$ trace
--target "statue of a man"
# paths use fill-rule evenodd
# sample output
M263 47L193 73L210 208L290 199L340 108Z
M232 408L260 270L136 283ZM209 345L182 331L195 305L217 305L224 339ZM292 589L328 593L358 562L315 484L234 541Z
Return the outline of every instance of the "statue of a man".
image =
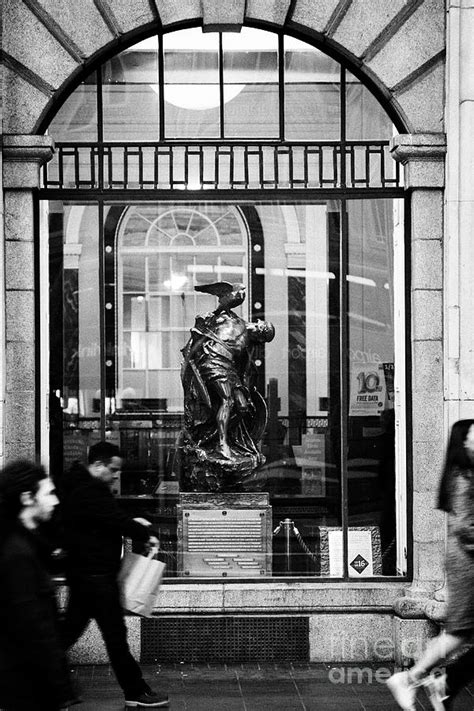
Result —
M263 402L252 383L252 352L254 344L272 341L275 327L269 322L259 321L248 323L231 309L242 303L245 297L245 287L241 284L233 285L227 282L219 282L194 288L199 291L216 295L219 299L219 305L213 312L197 317L188 342L183 351L182 381L185 394L185 426L197 447L207 456L231 462L250 456L258 463L259 457L258 443L252 435L254 429L252 420L263 416L258 402Z

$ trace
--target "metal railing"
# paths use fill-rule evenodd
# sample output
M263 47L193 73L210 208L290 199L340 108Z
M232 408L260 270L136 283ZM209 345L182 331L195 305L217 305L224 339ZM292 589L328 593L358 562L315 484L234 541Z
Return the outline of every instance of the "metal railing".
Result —
M308 143L204 143L194 144L180 142L152 143L57 143L54 159L43 168L43 189L63 190L204 190L333 189L401 188L400 166L390 156L388 141L348 141L343 144L335 141Z

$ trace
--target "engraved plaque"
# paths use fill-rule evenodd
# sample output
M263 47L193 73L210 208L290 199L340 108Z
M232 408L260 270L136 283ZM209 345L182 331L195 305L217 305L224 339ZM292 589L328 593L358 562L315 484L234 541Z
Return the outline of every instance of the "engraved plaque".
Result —
M178 509L178 527L179 553L178 566L179 574L202 577L251 577L265 575L271 572L271 508L268 504L268 495L222 494L218 496L211 494L181 494Z

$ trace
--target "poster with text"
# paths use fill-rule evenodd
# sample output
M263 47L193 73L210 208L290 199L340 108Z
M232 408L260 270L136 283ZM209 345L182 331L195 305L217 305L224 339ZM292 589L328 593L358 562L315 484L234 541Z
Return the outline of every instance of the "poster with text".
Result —
M382 412L386 404L386 385L384 365L382 363L368 364L353 363L351 371L349 416L377 416Z

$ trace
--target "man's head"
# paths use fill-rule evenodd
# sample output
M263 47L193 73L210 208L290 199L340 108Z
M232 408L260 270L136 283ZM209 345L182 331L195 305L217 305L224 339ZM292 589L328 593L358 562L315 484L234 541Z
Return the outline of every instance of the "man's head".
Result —
M268 321L259 320L249 323L247 327L249 332L250 340L258 342L271 342L275 335L275 331L274 327L272 323Z
M58 502L53 483L47 476L43 467L26 460L17 460L6 465L0 472L0 499L4 515L11 520L20 519L27 528L36 528L39 523L49 520Z
M110 484L119 477L122 466L122 457L119 448L115 445L109 442L101 441L90 447L88 455L88 471L93 477L99 479L105 483Z

